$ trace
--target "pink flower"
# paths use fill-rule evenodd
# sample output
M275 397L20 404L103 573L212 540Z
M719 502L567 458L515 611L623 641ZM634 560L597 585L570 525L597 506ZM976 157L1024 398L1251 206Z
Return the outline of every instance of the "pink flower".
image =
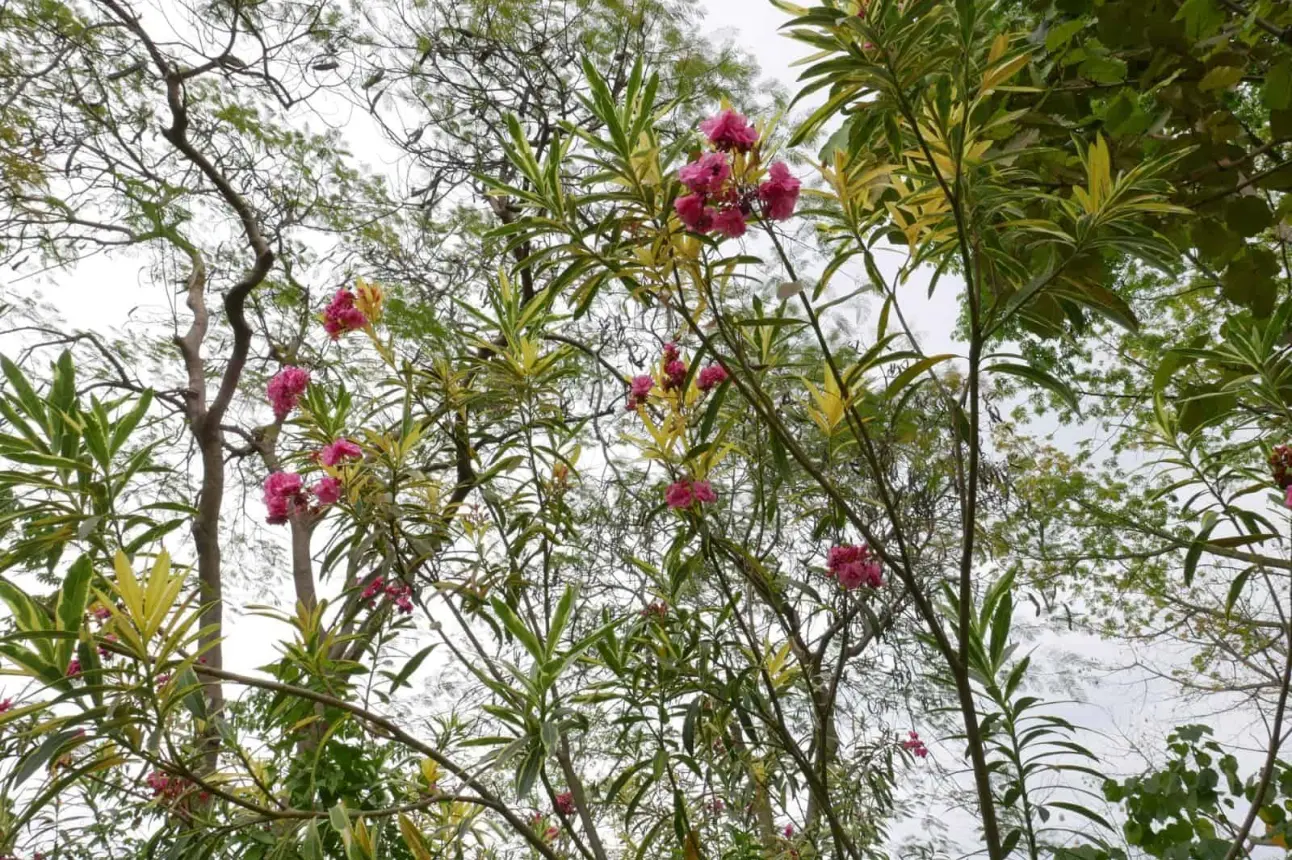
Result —
M783 832L786 839L791 839L793 836L795 831L792 823L788 823L785 827Z
M868 546L842 545L831 548L828 554L827 561L828 576L837 578L841 586L850 590L865 584L872 588L878 588L883 584L881 567Z
M168 673L166 673L157 676L155 680L155 687L159 688L163 687L170 682L172 676Z
M685 381L688 369L686 364L679 359L675 359L668 362L665 367L665 378L664 388L668 390L680 388Z
M80 675L82 671L82 667L78 659L74 658L68 663L65 674L67 678L74 678Z
M308 502L303 491L301 478L299 474L281 471L272 473L266 479L264 485L264 501L268 511L267 523L276 525L285 524L292 513L307 506Z
M699 128L708 138L711 144L718 150L737 150L745 153L758 141L758 133L746 117L731 109L727 109L700 123Z
M697 481L692 483L692 490L696 500L702 504L708 504L716 501L717 497L711 486L710 482L706 481Z
M370 582L361 595L361 599L366 601L374 599L378 594L382 593L385 587L385 583L383 578L379 576Z
M679 346L674 342L669 342L664 345L662 352L663 361L667 363L680 358Z
M312 491L320 504L325 505L335 504L340 499L342 487L340 480L331 476L325 476L312 487Z
M14 704L12 698L6 698L0 701L0 714L3 714L13 709Z
M769 169L769 178L758 187L758 195L763 204L766 217L775 220L786 220L792 215L798 199L800 188L800 182L790 174L785 162L775 162Z
M111 612L110 608L102 604L96 604L91 610L91 614L94 619L100 621L105 621L111 617Z
M715 231L729 238L740 238L746 231L746 224L744 215L739 208L729 207L718 212L713 221L713 227Z
M929 751L916 732L912 730L908 732L908 738L900 742L900 746L905 750L910 752L914 755L921 758L927 757Z
M543 840L547 842L551 842L558 838L560 834L559 827L551 826L544 831Z
M105 644L98 645L98 652L101 658L108 660L112 659L113 653L105 645L118 642L118 637L114 634L108 633L103 638Z
M695 161L683 166L679 172L679 180L692 191L704 194L718 192L731 175L731 169L727 156L717 151L705 154Z
M691 194L677 199L674 204L676 212L685 227L694 232L705 233L712 229L713 222L717 213L712 207L707 207L703 196L699 194Z
M1285 499L1285 505L1290 508L1292 508L1292 484L1287 489Z
M281 421L295 409L309 382L309 372L301 368L288 366L282 369L269 382L267 388L267 397L273 409L275 418Z
M412 590L410 585L399 583L391 583L386 588L386 594L395 604L401 613L407 614L412 612L414 608L411 598Z
M702 391L708 391L721 384L728 379L728 374L723 366L716 364L712 364L702 369L698 374L697 383L698 388Z
M339 438L323 448L318 459L324 466L332 467L346 459L360 459L363 455L362 450L358 444L346 438Z
M572 793L567 791L556 795L555 800L556 808L562 815L569 816L574 814L576 810L574 799Z
M633 378L630 385L630 390L632 397L639 399L644 398L649 394L654 385L654 381L652 377L648 375L638 375Z
M691 483L683 480L674 482L667 488L665 497L667 505L674 509L682 509L690 507L693 503L694 499Z
M679 480L670 485L666 490L666 502L672 509L685 509L696 503L706 504L716 501L716 494L708 481L693 481Z
M333 299L325 310L325 330L333 340L339 339L342 334L364 328L368 323L366 316L355 305L356 296L353 292L343 287L335 293Z

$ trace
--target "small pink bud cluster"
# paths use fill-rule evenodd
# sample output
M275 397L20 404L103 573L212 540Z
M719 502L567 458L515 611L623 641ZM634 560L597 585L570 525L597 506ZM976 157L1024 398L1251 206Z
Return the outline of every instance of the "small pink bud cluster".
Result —
M792 215L799 195L800 182L790 175L784 162L775 162L769 170L769 178L756 187L745 185L733 176L729 152L747 153L758 144L758 133L745 116L728 109L700 123L700 128L714 149L681 168L678 178L691 193L678 198L673 206L687 230L701 233L716 232L729 238L738 238L747 231L747 218L752 214L754 199L761 203L763 216L773 220L784 220Z
M567 791L556 795L555 800L555 805L558 812L565 816L570 816L575 813L576 808L572 792Z
M118 638L115 634L109 633L103 636L103 641L97 648L99 656L104 660L110 660L115 654L106 645L117 643Z
M544 815L540 812L535 812L530 821L531 828L536 831L541 831L541 837L544 842L552 842L558 838L560 833L559 828L555 826L548 826Z
M795 829L792 823L787 823L784 829L783 834L786 839L792 839L795 833Z
M82 672L82 666L79 659L73 658L69 663L66 669L65 676L69 678L74 678L79 676Z
M269 380L266 393L276 419L282 421L296 408L309 383L309 371L289 365Z
M640 612L641 617L663 620L667 616L668 610L668 604L660 599L651 603Z
M665 378L663 387L666 391L680 389L685 381L688 370L686 363L681 360L678 345L671 342L665 344L663 351L664 374Z
M916 731L912 730L908 732L908 737L900 742L902 749L910 752L917 757L922 758L927 757L929 752L926 746L920 738Z
M101 623L106 621L111 618L112 613L109 607L101 603L97 603L90 609L90 614L93 619Z
M378 576L367 585L361 595L361 600L366 601L370 607L374 606L378 597L384 596L391 600L401 612L407 614L412 612L414 608L412 600L412 589L410 585L398 582L387 583L382 577Z
M868 546L840 545L830 549L827 560L827 575L838 580L839 584L846 589L850 590L866 585L872 588L878 588L883 584L881 568L876 558Z
M720 798L714 798L706 802L705 807L710 813L717 814L721 814L725 809L725 802Z
M689 508L696 504L707 504L716 501L716 495L708 481L698 481L678 480L668 486L665 496L666 502L671 509L684 509Z
M14 702L12 698L6 698L0 701L0 714L4 714L13 709L14 705Z
M365 328L369 321L362 311L355 306L356 294L347 288L342 288L335 293L324 313L324 329L333 340L337 340L345 333Z

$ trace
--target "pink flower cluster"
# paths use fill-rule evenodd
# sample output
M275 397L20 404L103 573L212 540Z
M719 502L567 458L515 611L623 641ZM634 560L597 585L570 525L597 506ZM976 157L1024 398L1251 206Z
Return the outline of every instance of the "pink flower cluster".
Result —
M685 381L688 370L687 364L680 359L679 349L676 343L670 342L665 344L663 351L664 372L665 378L663 387L666 391L680 389Z
M654 379L648 375L637 375L631 381L629 387L629 394L626 401L626 411L635 411L640 405L644 405L648 396L654 385Z
M829 576L837 579L841 586L849 590L857 588L863 584L873 588L878 588L883 584L880 564L868 546L840 545L830 549L827 559L827 571Z
M724 382L728 379L728 373L722 365L716 364L712 364L700 370L697 379L697 387L702 391L707 392Z
M900 742L902 749L910 752L917 757L922 758L927 757L929 751L915 730L908 731L908 737Z
M393 601L398 609L404 614L412 613L414 606L411 599L413 589L407 584L396 582L387 583L382 577L378 576L369 583L361 594L361 599L371 606L375 605L376 599L383 595Z
M90 611L92 618L99 622L103 622L112 617L111 609L107 606L97 602Z
M333 467L349 459L361 459L363 455L362 450L358 444L346 438L339 438L322 449L319 455L319 460L324 466Z
M546 842L551 842L558 838L560 834L559 828L555 826L547 826L546 817L540 812L535 812L530 821L531 828L535 830L542 830L541 838Z
M701 233L716 232L729 238L738 238L747 231L746 219L752 214L755 198L761 203L763 216L773 220L785 220L792 215L799 195L800 182L792 176L783 162L776 162L769 168L769 178L755 188L734 177L729 152L749 152L758 143L758 133L743 115L728 109L701 123L700 128L716 151L706 153L680 169L678 178L690 193L675 199L674 208L687 230Z
M82 671L82 666L79 659L73 658L69 663L66 669L65 676L68 678L74 678L79 676Z
M668 604L660 599L651 603L640 612L641 617L663 620L667 616L668 610Z
M103 636L103 643L100 644L97 649L99 656L104 660L111 660L115 653L106 646L119 642L118 638L115 634L109 633Z
M567 791L556 795L555 800L556 809L563 815L568 816L575 814L576 808L572 792Z
M337 340L344 334L351 331L360 330L367 326L368 320L364 313L356 307L356 295L347 288L342 288L335 293L324 313L324 329L333 340Z
M188 786L187 782L179 778L171 777L160 771L155 771L146 777L145 783L153 792L154 797L167 801L172 801L184 794Z
M14 707L14 703L12 698L6 698L0 701L0 714L6 713Z
M272 407L277 420L282 421L296 408L309 383L309 371L291 365L279 371L269 382L267 388L267 397Z
M665 496L666 502L671 509L686 509L697 503L704 504L716 501L716 495L708 481L696 481L678 480L668 486Z

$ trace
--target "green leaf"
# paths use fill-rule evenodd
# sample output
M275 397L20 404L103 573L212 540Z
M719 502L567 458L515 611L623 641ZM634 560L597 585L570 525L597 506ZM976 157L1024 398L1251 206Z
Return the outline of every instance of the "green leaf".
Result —
M1292 107L1292 58L1286 57L1267 71L1262 92L1266 106L1272 110L1284 110Z
M90 583L93 576L93 565L88 554L79 557L70 567L58 594L55 616L58 629L66 631L74 631L80 629L88 601Z
M1236 85L1244 76L1245 68L1237 66L1218 66L1208 71L1203 77L1198 86L1200 91L1204 92L1221 89L1228 89Z
M391 685L388 692L392 694L407 682L412 675L420 666L425 659L435 648L436 644L432 643L419 651L411 657L391 680Z
M554 654L570 618L572 614L578 591L576 584L569 584L558 603L548 632L545 654L549 658Z
M18 763L11 778L12 787L17 788L46 763L62 753L67 747L74 746L80 737L79 730L66 730L49 735L41 744Z
M1080 402L1076 393L1068 386L1047 372L1026 364L1004 363L992 364L988 369L991 372L1010 374L1027 380L1054 393L1070 408L1079 415L1080 411Z
M1252 568L1248 568L1235 577L1228 591L1225 607L1225 612L1226 618L1229 618L1234 606L1241 595L1246 584L1252 573Z
M1084 18L1077 18L1052 27L1046 35L1045 45L1048 51L1054 52L1065 46L1072 38L1086 26L1087 22Z
M1244 237L1253 236L1268 228L1273 222L1273 215L1265 201L1257 194L1232 197L1225 205L1225 222L1227 227L1235 233Z
M887 387L884 393L885 399L892 399L917 377L943 361L957 357L955 354L939 354L926 357L910 365L897 375Z
M495 613L504 626L525 648L537 660L542 661L546 655L537 638L512 611L505 603L495 597L491 599L491 605Z

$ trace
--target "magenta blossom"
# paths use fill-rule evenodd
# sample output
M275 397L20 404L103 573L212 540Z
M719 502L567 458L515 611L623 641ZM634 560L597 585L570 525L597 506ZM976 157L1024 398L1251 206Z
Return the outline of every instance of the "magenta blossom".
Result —
M155 687L159 688L163 687L170 682L172 676L169 672L159 675L155 679Z
M339 339L341 335L351 331L362 329L368 324L368 320L361 310L355 307L356 296L353 292L343 287L335 293L333 299L325 310L325 330L333 340Z
M664 370L665 376L664 389L669 390L676 389L681 387L685 381L688 370L686 363L677 358L667 363Z
M69 678L74 678L80 675L82 671L82 667L79 659L73 658L69 663L66 669L65 675Z
M929 751L915 730L908 731L908 738L900 742L902 749L910 752L914 755L921 758L927 757Z
M666 502L672 509L682 509L691 507L695 503L707 504L716 501L717 497L708 481L693 481L679 480L670 485L666 490Z
M6 713L12 709L14 705L13 698L6 698L0 701L0 714Z
M282 368L267 384L267 397L273 409L275 418L280 421L284 419L295 409L309 382L309 372L301 368L291 366Z
M414 607L411 598L412 590L410 585L399 583L391 583L386 588L386 594L395 604L401 613L407 614L412 612Z
M362 593L361 599L367 601L374 599L376 596L382 593L385 587L385 581L380 575L369 583Z
M742 152L748 152L758 141L758 133L746 117L731 109L727 109L712 117L701 122L699 128L717 150L736 150Z
M681 356L678 345L674 342L668 342L663 346L662 353L664 362L667 363L677 359Z
M728 379L728 375L724 367L718 364L712 364L700 370L697 379L697 385L700 390L706 392L723 383Z
M630 381L630 391L626 403L627 411L633 411L640 405L644 403L654 385L654 379L648 375L637 375Z
M1288 508L1292 508L1292 484L1287 489L1285 497L1285 504Z
M556 795L555 800L555 804L558 811L563 815L569 816L574 814L576 810L574 799L572 793L567 791Z
M667 488L665 496L666 502L671 509L682 509L690 507L695 502L690 481L676 481Z
M784 829L784 837L787 839L792 839L795 831L793 823L787 823Z
M765 215L772 220L786 220L793 214L800 191L800 181L792 176L784 162L776 162L769 168L769 178L758 187L758 194L764 208Z
M339 438L322 449L319 459L324 466L332 467L346 459L360 459L363 455L362 450L358 444L346 438Z
M692 191L699 193L717 193L731 176L731 167L726 155L716 152L711 152L703 155L697 160L682 167L679 172L679 180Z
M337 478L330 476L325 476L316 483L312 488L313 493L321 505L329 505L334 504L340 499L342 490L341 482Z
M731 207L719 211L713 220L713 229L718 233L729 238L739 238L745 234L747 227L744 215L739 208Z
M845 589L852 590L864 584L872 588L878 588L883 584L881 566L868 546L840 545L830 549L827 559L828 575L836 578Z
M96 604L91 610L91 614L94 619L98 621L105 621L111 618L112 613L110 608L102 604Z
M308 501L303 490L301 476L295 473L281 472L271 473L266 479L264 485L264 501L267 508L267 523L275 525L285 524L293 512L307 507Z
M700 233L705 233L712 229L713 223L717 213L714 208L706 206L704 197L699 194L692 194L678 198L675 202L675 209L684 226L689 230Z

